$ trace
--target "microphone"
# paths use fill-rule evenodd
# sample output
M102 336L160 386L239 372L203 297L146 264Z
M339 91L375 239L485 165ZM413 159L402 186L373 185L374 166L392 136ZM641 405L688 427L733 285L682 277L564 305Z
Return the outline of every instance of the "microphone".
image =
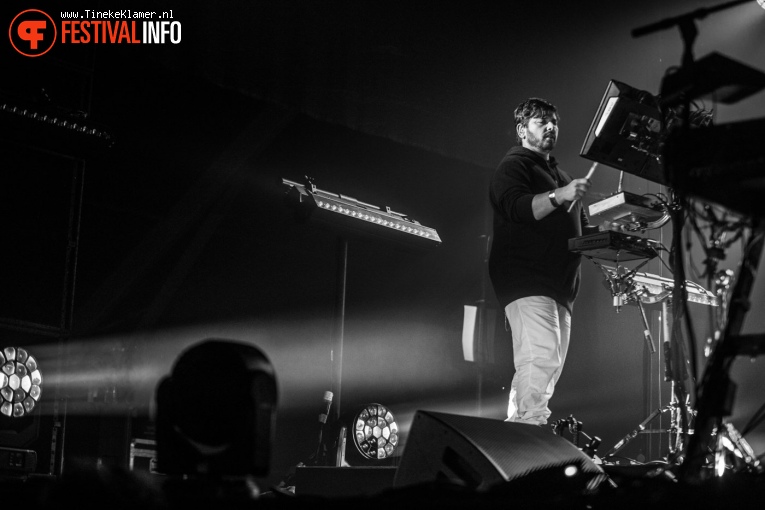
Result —
M330 391L325 391L323 399L323 403L318 419L321 424L321 428L322 430L327 421L331 406L333 398L333 393Z
M323 437L324 429L328 420L328 418L333 398L333 393L330 391L325 391L323 398L322 406L319 413L318 418L319 425L318 430L318 443L316 451L313 456L314 464L319 465L323 465L324 463L326 453L323 448Z

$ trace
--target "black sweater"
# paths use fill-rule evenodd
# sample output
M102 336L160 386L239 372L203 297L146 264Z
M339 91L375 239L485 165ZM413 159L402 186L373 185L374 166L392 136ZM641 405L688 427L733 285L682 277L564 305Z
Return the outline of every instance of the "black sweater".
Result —
M489 272L493 287L502 307L519 298L533 296L545 296L553 298L571 312L580 284L580 255L568 251L568 239L582 235L583 228L590 225L579 201L568 214L568 202L540 220L533 218L532 200L535 195L548 192L567 185L572 179L568 174L559 169L553 157L548 162L534 151L518 146L511 148L497 168L490 183L490 199L494 213L492 243L489 262Z

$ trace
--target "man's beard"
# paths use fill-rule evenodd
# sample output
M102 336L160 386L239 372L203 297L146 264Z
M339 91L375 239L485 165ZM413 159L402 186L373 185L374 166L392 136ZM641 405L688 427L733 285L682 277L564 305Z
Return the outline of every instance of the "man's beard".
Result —
M556 140L554 136L555 135L545 136L541 139L536 138L532 133L528 133L528 141L529 145L538 149L545 152L549 152L553 150L555 146Z

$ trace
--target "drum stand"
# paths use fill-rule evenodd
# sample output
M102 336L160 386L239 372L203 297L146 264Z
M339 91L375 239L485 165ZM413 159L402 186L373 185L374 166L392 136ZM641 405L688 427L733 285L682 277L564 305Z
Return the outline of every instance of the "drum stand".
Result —
M662 329L665 369L664 380L670 383L670 401L666 406L655 409L633 430L616 443L602 458L605 463L611 460L629 443L641 433L647 433L647 425L662 414L669 413L670 424L668 429L658 431L669 433L669 441L667 459L674 458L682 452L688 435L692 433L691 422L695 414L689 403L690 398L682 382L688 376L683 362L687 363L682 345L678 342L672 342L673 336L671 331L673 323L670 293L664 293L653 299L646 289L636 285L632 278L644 263L626 273L624 267L617 264L615 275L596 262L604 273L609 283L614 305L618 312L625 303L635 303L639 309L643 327L643 334L648 354L654 354L656 350L643 302L655 303L661 301L663 331Z
M676 378L675 374L677 366L673 367L673 362L679 353L673 351L667 325L672 323L668 319L671 314L671 302L666 298L662 303L662 313L664 328L664 349L665 375L664 380L670 382L670 402L665 406L656 409L652 412L634 429L612 447L602 458L606 462L610 460L640 433L645 433L648 424L663 413L669 413L670 420L669 429L658 431L669 433L668 445L667 459L674 458L683 451L687 435L692 433L692 420L695 414L689 403L690 398L685 391L681 379ZM642 302L638 296L636 303L640 309L645 329L644 334L651 348L651 353L655 352Z
M665 370L664 381L670 383L670 403L654 410L633 430L625 436L603 455L602 460L607 462L640 434L654 432L646 430L649 423L662 414L669 413L670 423L668 430L657 430L669 434L668 452L664 460L669 464L677 464L686 469L700 470L706 456L710 458L709 465L714 468L715 476L721 476L726 469L743 470L759 473L765 471L750 446L733 425L717 416L717 421L707 418L696 426L698 412L691 407L688 391L684 383L689 377L687 367L688 361L682 339L680 326L673 316L671 292L650 294L645 287L641 287L633 280L638 268L628 271L618 264L613 274L596 262L606 275L617 310L626 303L634 303L638 306L643 324L647 352L656 353L645 311L644 303L662 303L662 329ZM724 296L728 286L718 284L717 295ZM756 259L759 255L765 233L761 233L759 250L753 250L756 255L749 257ZM756 260L750 260L746 267L757 268ZM707 381L707 387L715 386Z

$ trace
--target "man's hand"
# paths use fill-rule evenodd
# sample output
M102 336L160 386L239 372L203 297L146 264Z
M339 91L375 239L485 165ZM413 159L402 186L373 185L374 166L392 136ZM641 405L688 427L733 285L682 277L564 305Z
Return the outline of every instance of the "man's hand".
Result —
M555 189L555 202L560 205L553 205L548 192L538 194L534 196L532 203L532 209L535 220L539 220L550 214L558 208L566 204L570 204L568 210L570 211L572 205L575 200L579 200L586 195L591 184L590 179L586 178L575 179L564 187Z
M576 200L581 200L587 193L591 185L591 181L586 178L573 179L566 187L558 188L556 194L558 201L572 202Z

